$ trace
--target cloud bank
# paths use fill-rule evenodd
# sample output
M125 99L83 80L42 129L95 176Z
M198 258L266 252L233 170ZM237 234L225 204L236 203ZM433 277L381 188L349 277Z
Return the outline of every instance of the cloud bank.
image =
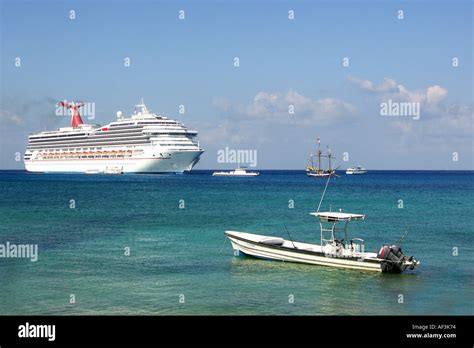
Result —
M472 134L473 109L471 105L449 102L448 99L448 90L440 85L433 85L422 89L412 90L402 84L391 78L384 78L382 82L377 84L372 81L353 77L347 79L361 90L374 96L376 102L386 101L390 99L394 101L405 102L413 102L420 103L421 111L421 122L398 118L389 120L392 129L406 135L414 136L416 135L444 137L448 134L453 136L462 137Z
M350 119L356 109L352 104L335 98L331 98L313 99L305 96L292 89L286 93L270 92L262 91L257 93L251 102L244 104L235 104L227 99L213 99L212 106L222 113L235 117L243 117L248 121L253 121L276 122L282 124L286 124L309 125L315 123L327 125L346 119Z

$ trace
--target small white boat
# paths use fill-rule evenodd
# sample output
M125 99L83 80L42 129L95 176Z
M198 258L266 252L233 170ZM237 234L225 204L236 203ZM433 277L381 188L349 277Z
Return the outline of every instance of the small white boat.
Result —
M260 175L260 173L258 172L253 172L247 171L245 167L240 167L233 171L223 171L213 172L212 176L224 176L243 177L252 177Z
M368 172L365 168L359 165L359 166L354 167L346 169L346 174L352 175L353 174L364 174Z
M313 244L298 242L281 238L234 231L225 231L226 236L230 239L233 249L243 254L259 258L335 267L368 271L395 273L402 273L408 266L411 270L420 263L413 258L405 256L398 245L383 245L378 252L365 252L364 247L364 240L359 238L348 239L347 230L348 223L354 220L364 220L366 215L337 212L316 212L310 214L319 219L321 232L321 244ZM336 239L336 231L343 231L344 239ZM342 223L342 227L336 227L338 223Z

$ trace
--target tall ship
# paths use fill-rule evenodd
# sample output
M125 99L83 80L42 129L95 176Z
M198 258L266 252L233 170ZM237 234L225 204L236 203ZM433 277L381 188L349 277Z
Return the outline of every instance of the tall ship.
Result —
M336 170L332 168L332 161L335 157L333 156L329 147L327 149L327 155L323 155L320 146L320 138L317 139L318 148L317 146L316 156L311 153L308 165L306 167L306 172L307 176L311 177L322 178L326 178L330 176L336 176ZM328 157L328 169L323 169L322 166L321 157ZM317 161L316 165L313 157L317 157Z
M80 116L79 109L85 104L61 102L57 105L70 110L72 119L70 127L63 127L53 131L45 131L30 135L24 157L25 169L30 172L93 173L106 173L110 174L129 173L181 173L191 170L199 160L203 150L196 139L198 132L187 128L179 122L151 112L142 99L135 107L133 114L129 117L123 117L121 111L117 112L117 120L104 126L93 124L85 124Z

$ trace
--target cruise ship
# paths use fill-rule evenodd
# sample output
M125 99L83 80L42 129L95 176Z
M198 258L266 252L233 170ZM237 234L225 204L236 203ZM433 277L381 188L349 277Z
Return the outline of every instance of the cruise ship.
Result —
M72 118L71 126L60 128L55 131L44 131L40 133L30 135L24 157L25 169L30 172L95 173L113 174L122 173L182 173L186 171L190 171L199 160L203 150L196 139L198 131L188 129L182 124L176 121L149 111L142 99L135 107L134 113L129 117L123 117L121 111L117 112L117 120L104 126L93 124L84 124L78 110L84 103L68 103L62 102L57 105L70 110Z

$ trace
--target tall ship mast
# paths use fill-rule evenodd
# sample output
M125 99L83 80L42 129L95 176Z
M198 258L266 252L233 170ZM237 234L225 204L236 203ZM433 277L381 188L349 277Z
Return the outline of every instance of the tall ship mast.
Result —
M198 132L187 128L179 122L150 112L142 99L135 106L133 114L129 117L123 117L121 111L117 112L117 120L103 126L95 124L85 124L80 115L79 110L85 103L71 103L61 102L57 105L71 111L71 126L60 128L54 131L45 131L30 135L24 157L25 169L31 172L93 173L181 173L192 170L199 160L203 150L196 139Z

